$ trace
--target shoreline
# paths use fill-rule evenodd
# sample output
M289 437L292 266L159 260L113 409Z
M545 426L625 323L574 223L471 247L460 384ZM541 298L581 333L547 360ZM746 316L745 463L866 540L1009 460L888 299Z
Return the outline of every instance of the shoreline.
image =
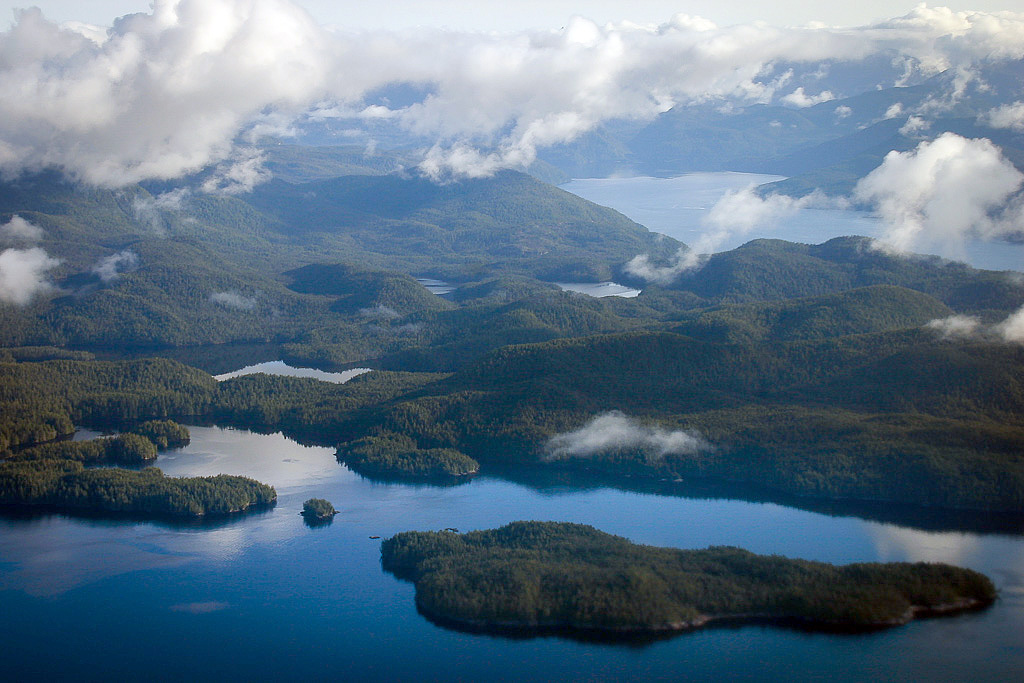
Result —
M690 620L649 626L601 626L558 621L494 621L454 617L433 611L423 605L417 595L415 602L418 613L437 625L459 631L528 638L558 635L585 640L657 640L685 633L691 633L704 629L766 625L809 632L853 635L878 632L906 625L917 619L931 619L951 617L988 608L997 601L966 598L930 607L922 605L911 605L900 617L862 624L828 620L819 620L791 615L774 615L763 613L708 615L700 615Z

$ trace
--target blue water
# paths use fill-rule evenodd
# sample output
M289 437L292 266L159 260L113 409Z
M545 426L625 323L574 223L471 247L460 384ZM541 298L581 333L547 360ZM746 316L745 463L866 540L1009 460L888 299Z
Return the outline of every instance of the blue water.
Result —
M688 174L672 178L636 177L573 180L560 187L590 201L613 208L653 231L668 235L687 244L695 244L708 229L701 221L726 192L782 180L782 176L724 172ZM755 238L774 238L808 244L818 244L834 237L850 235L881 236L885 229L882 221L871 213L833 208L805 208L774 223L757 226L749 232L732 234L719 245L718 251L731 250ZM919 251L966 262L977 268L1024 271L1024 244L972 239L954 249L947 245L923 243Z
M161 455L157 465L172 475L246 474L275 485L281 498L276 508L213 527L177 527L153 523L74 519L59 515L0 516L0 639L5 679L133 679L304 680L334 678L349 680L611 680L711 678L750 680L1007 680L1024 670L1024 535L936 531L841 516L829 516L774 504L636 493L605 488L530 487L484 476L454 487L373 483L337 464L332 449L303 447L280 436L194 426L189 447ZM644 645L589 643L550 636L521 640L451 631L433 624L415 612L413 587L380 570L378 537L411 529L490 528L518 519L562 520L588 523L639 542L686 548L728 543L761 552L837 562L873 560L943 560L986 571L1002 590L1000 602L986 612L912 623L904 628L860 636L813 634L761 626L700 631ZM341 511L331 525L307 528L299 514L303 500L326 497Z

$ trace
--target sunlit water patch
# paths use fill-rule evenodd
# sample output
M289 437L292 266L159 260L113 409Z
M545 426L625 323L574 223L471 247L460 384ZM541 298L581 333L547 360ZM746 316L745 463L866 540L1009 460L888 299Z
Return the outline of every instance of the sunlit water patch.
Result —
M417 282L422 285L431 292L436 295L441 296L447 295L457 288L453 285L439 280L428 278L416 278Z
M216 380L222 381L245 375L260 373L285 376L314 378L323 381L335 383L344 383L357 376L371 371L371 368L355 368L339 372L328 372L311 368L300 368L291 366L283 361L279 360L250 365L234 371L213 376Z
M610 296L614 296L626 298L632 298L638 296L642 290L632 288L613 282L590 283L572 282L553 282L564 291L571 291L585 294L589 296L601 298Z

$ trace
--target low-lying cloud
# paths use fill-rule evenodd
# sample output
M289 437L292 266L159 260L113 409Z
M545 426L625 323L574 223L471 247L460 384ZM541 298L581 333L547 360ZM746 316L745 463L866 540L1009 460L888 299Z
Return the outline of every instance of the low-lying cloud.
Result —
M247 311L255 309L257 305L257 300L253 297L246 296L236 291L222 291L210 294L210 301L214 303L229 309Z
M0 301L20 306L28 305L35 297L55 291L54 285L48 280L47 273L61 262L51 257L42 248L34 247L27 249L7 249L0 253Z
M94 266L92 270L103 282L108 283L116 279L125 272L131 271L138 267L140 261L138 255L130 250L123 250L102 259Z
M330 31L317 25L305 11L288 0L154 0L151 12L122 16L106 31L77 24L57 25L35 8L19 12L11 29L0 34L0 172L7 176L53 168L93 185L112 187L212 169L204 190L237 193L266 178L259 155L250 151L263 135L290 135L295 120L315 112L386 118L427 142L423 170L434 177L487 175L500 168L530 164L539 148L571 140L612 118L648 119L677 105L719 100L744 104L781 101L805 107L831 95L808 81L794 90L781 66L890 55L920 77L952 68L966 75L978 61L1024 58L1024 14L960 12L920 5L904 16L865 26L841 29L817 26L779 28L761 24L720 27L704 19L679 14L656 26L624 22L600 25L578 16L557 30L501 34L434 31ZM428 94L420 101L393 109L366 100L366 95L394 83L410 83Z
M401 317L401 314L393 308L382 304L378 304L372 307L368 307L359 309L359 314L365 317L389 320L393 320Z
M135 219L147 224L154 233L162 236L164 233L163 212L177 212L182 210L185 200L191 192L186 188L180 188L175 190L159 194L155 196L140 196L133 199L132 208Z
M891 151L879 167L858 182L854 191L856 200L872 205L885 223L885 233L876 241L880 247L891 252L933 251L947 257L963 260L966 240L971 237L989 238L1006 236L1022 231L1021 217L1024 213L1019 198L1013 199L1024 183L1024 176L1005 158L997 147L987 139L967 139L952 133L946 133L933 140L920 143L916 149L906 152Z
M24 244L31 244L42 240L45 234L42 228L35 225L23 218L14 214L8 222L0 226L0 241L5 243Z
M1024 307L1022 307L1000 322L992 325L984 325L976 316L956 315L941 319L930 321L925 327L938 333L945 340L972 339L1013 343L1024 343Z
M803 208L829 201L819 193L813 193L800 198L795 198L785 195L773 194L763 197L758 194L755 185L725 193L702 219L702 225L706 230L690 247L681 249L668 266L658 266L646 255L638 255L625 265L625 270L630 274L651 283L668 284L681 274L701 267L709 255L734 238L748 234L755 229L771 228Z
M554 436L545 445L546 457L551 460L592 457L619 453L640 452L653 461L669 455L689 455L710 449L709 444L695 432L677 430L671 431L658 427L649 426L627 416L619 411L612 411L595 417L580 429Z
M810 95L806 94L802 86L787 95L782 97L781 101L786 104L799 108L805 108L836 99L836 97L830 90L825 90L815 95Z

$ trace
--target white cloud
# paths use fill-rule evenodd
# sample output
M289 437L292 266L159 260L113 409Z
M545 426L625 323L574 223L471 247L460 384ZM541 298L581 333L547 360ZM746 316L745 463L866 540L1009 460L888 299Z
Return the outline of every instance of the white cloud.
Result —
M236 291L223 291L214 293L210 295L210 301L226 308L238 310L253 310L257 304L256 298L243 295Z
M994 327L994 332L998 334L1003 340L1009 342L1024 343L1024 306L1012 314L1006 319Z
M125 272L133 269L137 267L139 263L139 258L137 254L129 250L124 250L101 259L93 268L92 271L99 276L103 282L111 282Z
M841 105L836 107L834 113L837 119L840 120L847 118L852 115L853 111L851 107L845 105Z
M807 95L802 86L797 88L791 93L781 98L782 102L798 108L804 108L836 99L834 94L830 90L825 90L816 95Z
M981 324L980 319L974 316L958 315L954 315L946 318L933 320L927 323L925 327L937 332L944 339L969 338L975 336L981 330Z
M1008 129L1020 132L1024 132L1024 102L1017 101L1011 104L1006 104L992 109L980 118L980 122L998 129Z
M132 210L136 220L146 223L153 233L163 237L165 232L163 212L177 212L182 210L185 200L191 192L186 188L180 188L175 190L167 192L154 196L138 196L133 199Z
M8 174L54 167L92 184L110 187L215 168L204 189L239 193L266 177L259 156L246 151L260 135L289 133L292 120L308 111L348 110L390 119L430 142L425 170L438 177L486 175L501 167L528 164L542 147L572 139L610 118L650 118L678 104L713 101L770 102L792 77L788 71L765 83L771 64L853 60L889 51L922 74L953 68L966 75L978 60L1024 58L1024 14L961 12L920 6L902 17L858 28L798 27L781 28L760 24L720 27L702 19L679 14L660 25L597 24L576 16L558 31L530 31L506 34L427 31L330 32L316 25L306 12L287 0L154 0L152 11L119 18L105 36L90 28L57 26L35 9L21 12L10 30L0 34L0 170ZM431 94L418 103L397 110L367 109L362 95L396 81L421 85ZM797 90L794 103L816 98Z
M0 227L0 240L7 242L34 243L43 239L44 235L44 231L39 227L17 215L13 215L9 221Z
M903 113L903 107L902 103L895 103L889 106L883 116L886 120L900 117Z
M1022 307L1002 321L993 325L983 325L979 319L973 316L955 315L947 318L930 321L925 327L939 333L943 339L975 339L1013 343L1024 343L1024 307Z
M46 20L37 9L20 12L12 29L0 36L0 146L7 152L7 172L55 167L95 185L116 186L152 178L173 178L229 157L237 134L266 108L300 110L323 91L330 59L325 49L325 35L300 8L283 0L155 0L152 13L127 15L116 21L105 40L99 43L79 32L62 28Z
M271 174L263 166L265 155L255 148L245 148L236 150L232 157L217 165L213 173L202 185L201 189L205 192L215 194L237 194L249 192L257 185L269 179Z
M915 150L906 152L890 151L881 165L858 183L853 194L858 200L872 204L886 223L885 233L877 242L881 248L896 252L933 250L946 257L963 258L965 239L973 235L989 238L1007 235L1021 230L1019 217L1022 207L1010 200L1024 182L1024 176L1002 156L1000 150L987 139L966 139L951 133L945 133L937 139L920 143Z
M708 255L717 251L725 244L736 237L748 234L756 228L770 228L801 209L811 205L827 203L827 199L816 193L799 198L776 194L763 197L757 194L755 185L738 190L729 191L711 208L702 220L702 224L707 230L690 246L679 251L671 264L667 266L656 266L647 255L638 255L625 265L625 271L649 282L668 284L682 273L702 266Z
M907 137L915 137L920 133L929 129L931 125L930 121L918 116L910 116L904 124L899 130L900 134Z
M696 433L678 430L672 431L645 425L618 411L613 411L596 416L579 430L555 435L545 445L546 456L550 459L586 458L600 455L627 452L642 452L650 459L659 459L669 455L686 455L708 450L710 445Z
M47 271L57 266L61 261L50 257L42 248L31 248L29 249L7 249L0 253L0 301L21 306L27 304L38 295L49 293L56 288L45 278Z

